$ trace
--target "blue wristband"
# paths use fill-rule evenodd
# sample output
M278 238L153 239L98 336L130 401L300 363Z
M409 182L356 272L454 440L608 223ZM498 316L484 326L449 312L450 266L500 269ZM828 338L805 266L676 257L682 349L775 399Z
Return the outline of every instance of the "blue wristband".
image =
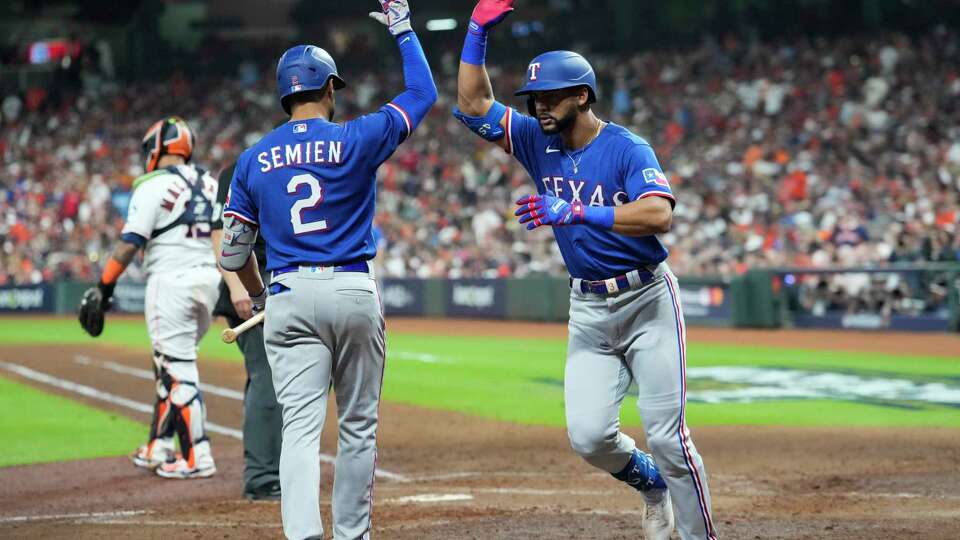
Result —
M461 59L465 63L476 65L484 65L485 61L487 33L485 29L472 20L469 23L469 28L465 38Z
M613 206L584 206L584 222L590 225L598 227L607 230L612 230L614 225L615 217L615 211Z

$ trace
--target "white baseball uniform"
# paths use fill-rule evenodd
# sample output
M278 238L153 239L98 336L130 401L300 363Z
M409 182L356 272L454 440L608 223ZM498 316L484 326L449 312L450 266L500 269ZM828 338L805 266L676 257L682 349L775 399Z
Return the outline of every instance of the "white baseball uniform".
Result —
M212 176L192 165L180 165L155 171L137 179L122 234L124 240L142 243L145 238L145 270L148 275L145 303L145 317L154 352L154 366L157 379L157 400L151 436L171 446L174 433L179 434L181 451L186 459L212 462L205 430L205 407L198 386L197 351L199 342L209 327L220 280L210 236L210 223L219 210L215 208L218 183ZM196 446L196 456L191 455Z

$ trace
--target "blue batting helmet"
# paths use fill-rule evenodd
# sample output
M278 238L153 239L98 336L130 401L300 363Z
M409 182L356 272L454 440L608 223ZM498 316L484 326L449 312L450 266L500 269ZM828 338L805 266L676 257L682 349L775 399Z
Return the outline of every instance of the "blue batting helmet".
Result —
M593 68L585 58L579 54L571 51L550 51L535 57L528 66L526 76L526 82L523 87L516 91L515 95L527 95L534 92L555 90L580 86L587 86L589 90L589 103L595 102L597 94L596 85L596 78Z
M341 89L347 85L338 74L337 67L331 55L321 48L313 45L298 45L287 50L281 57L277 66L277 91L283 108L286 113L290 115L290 108L286 101L287 97L294 94L324 88L329 80L333 79L334 88Z

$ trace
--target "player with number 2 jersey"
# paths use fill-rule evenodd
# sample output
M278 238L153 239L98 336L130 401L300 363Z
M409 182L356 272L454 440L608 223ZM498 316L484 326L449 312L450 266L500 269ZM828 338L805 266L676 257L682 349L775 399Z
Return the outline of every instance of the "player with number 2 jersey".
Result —
M281 507L285 535L296 539L324 537L320 516L320 435L326 415L327 393L332 383L336 396L340 433L333 492L333 539L368 539L370 532L379 402L385 354L383 313L370 262L377 251L372 225L375 208L376 171L427 114L438 94L417 35L412 31L407 0L383 2L372 17L386 25L400 49L406 90L375 112L341 124L333 122L336 92L345 86L330 55L319 47L304 44L287 50L278 62L277 81L280 104L291 118L241 155L237 164L224 215L224 233L220 263L225 270L236 271L257 310L266 307L264 340L278 401L283 409L283 431L280 463ZM266 244L270 285L264 288L251 248L259 232Z

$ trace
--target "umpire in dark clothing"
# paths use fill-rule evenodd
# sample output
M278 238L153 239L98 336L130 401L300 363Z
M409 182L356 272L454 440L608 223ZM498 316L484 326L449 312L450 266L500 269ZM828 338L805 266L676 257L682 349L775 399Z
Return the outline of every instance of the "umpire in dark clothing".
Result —
M264 345L262 325L256 325L238 337L237 343L244 357L247 379L244 396L243 435L244 459L244 497L253 500L280 500L279 466L281 447L282 409L277 402ZM252 305L248 294L236 275L230 272L223 272L219 297L213 313L225 317L232 328L252 316ZM235 166L231 164L220 173L217 202L221 209L225 205ZM265 270L267 260L262 236L258 236L254 249L263 279L269 283ZM212 239L219 254L222 237L222 222L219 218L212 226Z

